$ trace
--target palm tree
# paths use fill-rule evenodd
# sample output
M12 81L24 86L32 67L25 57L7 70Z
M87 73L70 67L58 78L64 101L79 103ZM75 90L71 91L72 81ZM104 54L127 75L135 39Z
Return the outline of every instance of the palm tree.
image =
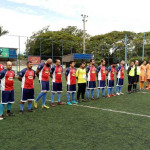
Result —
M0 26L0 37L8 33L8 31L7 30L3 30L3 28L4 27Z

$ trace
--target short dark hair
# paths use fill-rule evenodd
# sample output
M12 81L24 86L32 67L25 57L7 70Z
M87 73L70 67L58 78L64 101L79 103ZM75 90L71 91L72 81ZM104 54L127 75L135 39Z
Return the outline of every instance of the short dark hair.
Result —
M102 63L106 60L104 59L102 59L101 62Z
M57 59L54 61L57 62L59 60L60 62L60 59Z
M69 64L71 64L76 61L70 61Z
M26 61L28 62L25 64L29 65L27 64L32 63L32 61Z
M91 62L95 59L91 58L93 59L90 59L90 63Z
M80 65L81 66L83 64L87 64L85 62L81 62Z

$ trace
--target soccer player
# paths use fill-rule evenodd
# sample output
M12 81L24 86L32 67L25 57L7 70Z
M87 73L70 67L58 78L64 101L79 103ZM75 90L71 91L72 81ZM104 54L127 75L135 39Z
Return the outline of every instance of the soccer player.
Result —
M75 62L74 61L70 61L70 67L67 68L65 73L67 84L67 104L69 105L76 104L79 102L75 101L76 86L76 68L73 66L75 66ZM70 94L72 94L72 104L70 101Z
M134 81L135 71L134 63L133 60L130 64L130 65L127 71L128 79L128 93L131 94L132 90L131 92L132 88L133 83L134 85Z
M140 80L139 87L140 85L140 90L143 90L144 88L144 83L146 80L146 61L144 61L146 60L142 61L142 63L140 67L140 72L141 72L140 76Z
M36 74L39 78L39 81L41 85L41 91L36 99L34 103L34 107L37 108L37 103L42 96L42 108L50 109L48 108L51 108L45 105L46 101L46 95L48 91L49 93L49 84L50 68L52 63L52 59L48 59L45 63L42 63L37 67Z
M86 66L85 62L81 62L80 67L78 68L76 72L76 77L78 82L78 86L77 99L79 103L80 101L80 94L82 97L82 102L86 102L86 100L84 98L86 87L86 73L85 64Z
M25 68L22 70L21 71L19 74L18 80L22 82L21 88L22 90L20 105L20 112L18 113L23 114L24 104L26 102L28 102L28 112L33 112L32 107L32 102L34 99L34 86L35 72L36 71L32 70L32 63L33 62L29 61L27 63L27 68Z
M107 68L107 97L110 98L111 96L115 96L117 95L113 94L114 82L114 77L116 70L115 71L116 63L117 62L113 62L112 65Z
M147 65L146 66L146 74L147 84L147 88L145 89L150 89L150 60L149 60Z
M121 92L121 86L123 86L124 78L124 64L125 64L123 59L120 63L120 64L117 68L116 73L117 71L116 75L117 73L117 77L116 90L116 95L121 95L125 94Z
M4 71L4 65L2 64L0 64L0 73L3 69ZM1 88L1 79L0 81L0 90Z
M51 68L50 75L52 79L52 84L51 99L51 106L54 107L55 107L54 103L54 99L55 93L57 93L58 101L57 105L58 104L59 105L63 105L65 104L60 101L62 89L62 77L63 69L61 65L61 61L58 59L56 59L56 65L55 65Z
M1 86L1 96L0 111L0 120L6 119L5 118L3 114L4 108L4 107L7 103L7 111L6 116L14 116L13 112L12 114L11 111L11 107L13 102L14 104L14 81L15 73L12 69L12 62L8 61L6 64L6 68L8 69L5 69L0 72Z
M102 89L102 97L105 98L106 98L105 95L106 81L106 69L105 64L106 66L106 62L103 58L101 61L101 65L99 67L98 65L97 72L97 78L98 82L97 93L97 99L99 99L100 89Z
M135 74L134 78L133 91L136 92L137 92L137 84L139 81L140 72L139 61L137 59L135 62Z
M89 92L91 89L91 99L94 100L95 100L94 95L94 90L96 87L96 75L95 60L93 59L90 60L90 65L86 68L87 78L87 84L86 97L88 102L89 100Z

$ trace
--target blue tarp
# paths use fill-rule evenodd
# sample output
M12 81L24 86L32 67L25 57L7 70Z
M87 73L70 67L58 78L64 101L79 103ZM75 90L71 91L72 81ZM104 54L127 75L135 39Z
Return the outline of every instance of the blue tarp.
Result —
M92 58L92 54L73 54L73 58L76 59L91 59Z

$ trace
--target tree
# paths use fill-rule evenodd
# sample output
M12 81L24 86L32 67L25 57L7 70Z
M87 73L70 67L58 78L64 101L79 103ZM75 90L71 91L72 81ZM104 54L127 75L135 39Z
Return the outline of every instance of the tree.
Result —
M4 27L0 26L0 36L2 36L10 32L6 31L8 30L3 30L3 28Z

